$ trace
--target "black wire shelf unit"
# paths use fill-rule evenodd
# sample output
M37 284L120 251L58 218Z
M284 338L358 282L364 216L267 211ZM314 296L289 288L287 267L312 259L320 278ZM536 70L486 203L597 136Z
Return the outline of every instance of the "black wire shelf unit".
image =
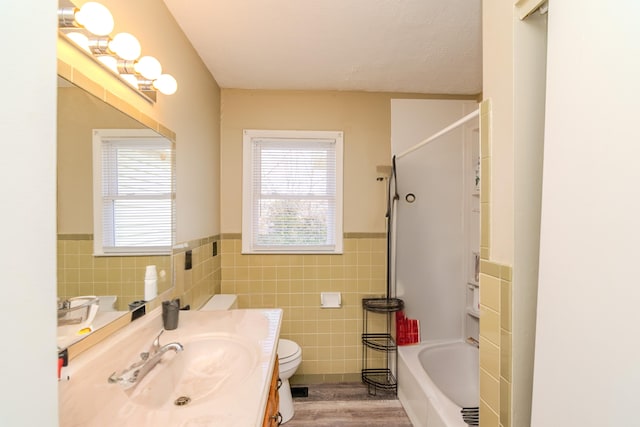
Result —
M363 346L361 379L363 383L368 385L368 394L375 395L378 389L392 391L397 394L397 345L393 335L394 313L404 308L404 302L397 298L366 298L362 300L363 312L363 325L362 342ZM385 331L369 332L370 314L384 316L382 322L385 326Z

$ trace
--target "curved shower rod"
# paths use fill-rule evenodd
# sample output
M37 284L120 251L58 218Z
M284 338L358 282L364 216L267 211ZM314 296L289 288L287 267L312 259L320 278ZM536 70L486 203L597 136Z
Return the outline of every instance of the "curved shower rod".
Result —
M430 137L413 146L399 154L394 157L398 159L407 155L438 138L455 129L465 123L475 118L479 115L479 111L477 108L476 110L441 130Z

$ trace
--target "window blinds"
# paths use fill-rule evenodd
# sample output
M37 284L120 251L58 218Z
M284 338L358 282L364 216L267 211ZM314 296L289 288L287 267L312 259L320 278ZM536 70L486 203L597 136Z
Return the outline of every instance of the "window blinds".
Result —
M170 252L172 243L172 216L174 191L172 178L173 154L171 143L165 140L124 139L102 140L102 224L103 228L102 243L104 253L140 252L151 253L163 253Z
M332 139L309 139L253 138L251 142L252 157L251 186L251 221L252 247L253 251L270 250L329 252L336 250L336 197L337 193L336 170L336 141Z

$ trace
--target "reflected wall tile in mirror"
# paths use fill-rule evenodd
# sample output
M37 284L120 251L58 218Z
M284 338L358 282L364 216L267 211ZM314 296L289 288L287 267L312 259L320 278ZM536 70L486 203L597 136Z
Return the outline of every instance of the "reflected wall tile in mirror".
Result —
M115 309L120 311L121 316L128 315L129 303L144 298L144 278L147 265L156 265L158 272L158 293L167 292L173 287L171 255L147 257L93 257L92 129L141 129L148 126L157 132L161 128L164 136L170 135L173 142L176 134L146 116L144 125L137 116L141 113L125 102L119 99L117 109L90 93L99 94L103 99L109 91L92 82L85 75L75 72L71 66L59 60L59 68L65 76L76 80L82 85L82 89L59 77L58 110L58 260L57 289L59 299L83 295L116 296ZM134 117L124 114L122 110L134 113ZM70 344L87 335L65 342ZM110 95L110 101L116 102L117 98Z
M220 245L220 236L217 235L176 245L182 249L175 250L173 258L174 266L176 292L182 295L182 299L181 303L184 305L190 305L192 309L197 309L207 301L210 296L221 292L221 257L219 253L213 257L213 241ZM189 270L185 270L185 250L191 250L192 254L192 268Z
M162 256L118 257L93 257L93 241L90 236L64 235L58 235L59 243L58 247L63 249L58 254L59 275L58 294L59 298L67 298L84 295L109 295L117 296L116 309L126 311L130 302L143 299L145 270L147 265L155 265L158 272L158 292L162 293L171 287L171 257L167 255Z

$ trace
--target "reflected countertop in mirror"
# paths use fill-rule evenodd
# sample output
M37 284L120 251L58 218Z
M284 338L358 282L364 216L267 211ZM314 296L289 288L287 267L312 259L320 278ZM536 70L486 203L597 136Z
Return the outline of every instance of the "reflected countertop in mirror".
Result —
M175 220L171 217L165 226L170 229L171 240L165 254L152 251L139 255L110 253L97 256L94 246L94 216L93 141L94 129L133 129L134 133L146 128L143 124L64 79L58 77L58 140L57 144L58 164L57 185L58 215L58 259L57 290L58 298L63 300L86 295L96 296L101 299L100 307L90 325L90 330L94 331L130 312L130 305L145 299L145 271L147 266L155 265L157 273L157 295L173 287L171 249L175 232ZM58 347L64 348L89 335L83 326L61 325L59 329ZM170 155L172 177L175 169L175 157ZM157 139L167 141L173 148L173 142L153 132ZM170 204L174 203L175 198L172 194ZM175 183L171 188L175 192Z

